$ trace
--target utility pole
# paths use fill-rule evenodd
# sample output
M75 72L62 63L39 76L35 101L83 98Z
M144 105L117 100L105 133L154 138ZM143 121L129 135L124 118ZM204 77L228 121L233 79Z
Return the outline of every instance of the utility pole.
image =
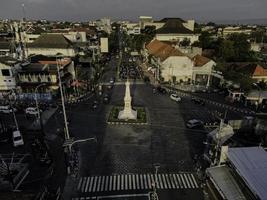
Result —
M64 119L65 131L65 140L69 140L70 139L68 125L66 113L65 106L65 104L63 90L62 86L61 77L59 69L59 65L61 66L61 63L59 64L58 57L56 57L57 67L58 76L59 84L60 91L61 97L62 106Z
M158 196L156 189L156 188L158 184L158 175L157 177L158 173L158 170L160 166L159 164L156 164L154 165L155 169L155 178L151 180L153 181L152 184L153 190L151 194L151 199L153 200L157 200L159 199Z
M227 109L224 116L225 117L220 119L220 123L218 132L216 132L216 139L215 154L213 164L214 167L218 162L218 159L219 149L221 146L220 141L221 143L221 132L224 125L224 119L226 119L227 113Z
M35 102L38 114L37 112L38 116L38 118L41 129L43 135L44 137L44 132L42 118L40 112L38 101L37 95L38 91L38 88L46 85L45 83L41 83L43 84L38 84L40 85L36 86L35 91Z

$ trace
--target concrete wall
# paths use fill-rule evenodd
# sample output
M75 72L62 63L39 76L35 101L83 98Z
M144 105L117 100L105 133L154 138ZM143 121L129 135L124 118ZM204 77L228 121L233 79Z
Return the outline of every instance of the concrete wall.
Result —
M156 34L156 39L160 41L182 41L186 38L190 40L191 44L194 43L194 42L199 40L199 35L195 34Z
M192 31L194 31L195 20L189 20L185 23L182 24L188 29Z
M185 56L172 56L168 58L163 62L162 63L160 68L161 70L161 75L164 79L164 81L171 81L173 76L175 76L177 81L183 80L184 81L188 81L188 79L192 80L193 66L193 61L187 57Z

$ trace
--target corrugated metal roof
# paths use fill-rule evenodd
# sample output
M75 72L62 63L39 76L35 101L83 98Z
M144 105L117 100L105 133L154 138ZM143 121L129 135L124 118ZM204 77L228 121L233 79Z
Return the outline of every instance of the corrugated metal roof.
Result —
M213 183L219 190L219 192L223 194L224 198L228 200L244 200L246 199L244 195L238 185L238 184L235 179L232 175L230 171L229 167L225 166L221 166L217 167L213 167L209 168L206 170L207 174L211 179Z
M228 157L230 161L236 169L239 174L243 179L254 194L258 196L260 200L267 200L267 152L261 147L244 147L240 148L229 148L228 155Z

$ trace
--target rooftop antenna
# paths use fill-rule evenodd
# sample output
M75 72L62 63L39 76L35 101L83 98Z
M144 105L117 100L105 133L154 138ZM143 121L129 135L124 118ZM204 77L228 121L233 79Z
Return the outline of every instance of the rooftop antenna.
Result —
M23 17L22 21L26 21L26 15L25 8L25 4L24 3L20 6L22 6L23 16Z

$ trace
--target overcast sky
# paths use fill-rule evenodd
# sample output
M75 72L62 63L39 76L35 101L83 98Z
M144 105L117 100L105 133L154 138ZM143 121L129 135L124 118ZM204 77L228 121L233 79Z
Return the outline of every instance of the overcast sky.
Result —
M19 19L23 17L23 13L22 4L25 4L26 18L31 19L67 20L77 21L81 20L85 21L91 19L98 19L104 17L109 17L112 19L124 19L137 20L139 15L144 15L153 16L154 19L159 19L165 17L180 17L186 19L192 19L204 21L231 20L267 18L267 0L0 0L0 18L4 19L8 18Z

